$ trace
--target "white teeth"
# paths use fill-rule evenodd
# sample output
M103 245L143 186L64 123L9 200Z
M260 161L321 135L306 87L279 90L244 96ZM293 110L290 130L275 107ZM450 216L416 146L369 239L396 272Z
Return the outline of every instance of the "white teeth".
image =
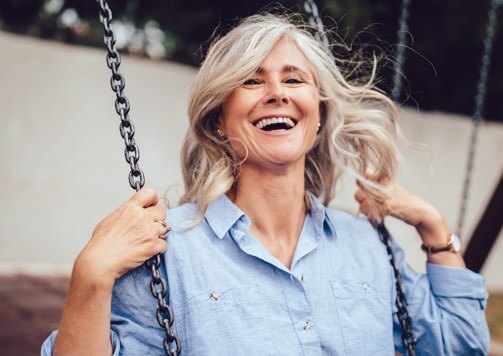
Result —
M262 129L267 126L272 124L283 123L287 125L291 128L295 127L295 123L291 118L287 117L275 117L273 118L266 118L258 121L255 125L258 129Z

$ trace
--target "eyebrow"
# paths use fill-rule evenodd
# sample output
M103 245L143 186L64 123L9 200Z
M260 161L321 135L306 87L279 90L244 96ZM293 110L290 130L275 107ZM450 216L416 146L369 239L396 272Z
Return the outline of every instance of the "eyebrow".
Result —
M305 71L294 65L285 65L284 67L283 65L281 72L284 73L298 72L299 73L305 77L310 77L310 75ZM258 67L256 71L257 74L263 74L267 72L263 67Z

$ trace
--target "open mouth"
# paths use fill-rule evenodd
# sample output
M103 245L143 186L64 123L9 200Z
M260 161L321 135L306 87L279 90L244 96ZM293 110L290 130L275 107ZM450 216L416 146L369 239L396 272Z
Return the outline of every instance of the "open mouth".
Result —
M258 119L253 125L259 129L266 131L283 130L289 130L295 127L297 123L294 119L287 117L272 117L268 118Z

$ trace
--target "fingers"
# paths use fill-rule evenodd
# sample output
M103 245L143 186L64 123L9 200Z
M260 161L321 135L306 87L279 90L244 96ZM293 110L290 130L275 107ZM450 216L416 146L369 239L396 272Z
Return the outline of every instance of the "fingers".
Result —
M150 220L155 224L154 230L154 234L161 237L165 238L165 235L170 229L166 223L166 210L163 208L158 206L154 206L145 209L146 214L148 215Z
M158 202L158 197L156 193L153 189L146 187L144 187L133 195L130 200L131 201L137 205L138 205L144 208L155 206Z
M157 254L161 254L166 252L167 248L167 234L170 230L167 224L163 221L149 221L145 227L145 229L138 237L142 242L144 249L143 251L148 254L144 257L145 260Z
M365 172L364 177L369 180L382 185L387 185L389 181L389 177L384 174L378 170L374 170L366 168L368 169Z
M354 197L359 203L362 203L366 198L366 196L361 189L358 189L355 194Z
M150 220L156 223L156 231L160 231L162 235L168 230L167 225L165 225L166 213L166 209L160 206L157 206L158 201L158 197L154 190L150 188L144 188L139 191L133 195L133 197L129 200L134 204L144 208L144 213L148 216Z
M167 241L163 239L158 239L158 241L156 245L156 250L155 254L164 254L167 250Z
M385 208L381 205L371 204L370 205L368 201L364 201L360 206L359 208L360 212L364 214L372 223L372 224L376 225L382 222L382 221L387 214Z
M167 224L163 221L161 222L156 222L156 225L158 225L158 231L154 237L154 239L152 243L153 250L151 251L152 255L151 257L157 254L164 254L167 250L167 234L170 230L170 229Z
M388 210L386 202L378 203L368 197L367 193L365 193L360 182L357 181L357 183L361 188L356 191L354 195L355 200L359 203L359 211L365 215L374 225L381 223L384 218L388 213Z
M131 199L122 205L99 223L94 230L92 239L86 247L86 255L91 256L102 256L97 260L104 261L100 268L115 279L127 271L136 267L147 259L157 254L166 253L167 247L166 234L169 228L165 222L166 216L166 209L156 205L158 201L157 193L149 188L144 188L133 195Z
M166 217L166 209L162 207L158 206L152 206L145 209L145 213L149 215L151 217L152 221L165 221Z
M167 238L166 234L172 229L163 221L158 221L157 224L159 225L158 236L160 238L165 239Z
M166 209L156 205L158 202L158 197L154 190L150 188L144 188L133 195L129 202L132 203L132 210L143 210L142 217L143 224L147 224L149 225L148 229L151 233L152 238L156 239L160 238L164 239L166 233L170 230L165 222L166 216Z

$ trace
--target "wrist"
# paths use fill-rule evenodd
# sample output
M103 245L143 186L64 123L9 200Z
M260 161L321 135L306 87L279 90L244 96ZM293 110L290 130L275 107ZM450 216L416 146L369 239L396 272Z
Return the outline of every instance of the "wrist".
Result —
M435 246L422 244L421 247L422 250L425 251L428 256L439 253L444 252L457 253L461 251L461 245L459 237L453 233L449 233L446 242L441 246Z
M451 232L445 220L442 215L438 214L437 216L433 216L416 227L419 234L424 245L433 246L441 246L445 244Z
M108 272L106 268L100 265L96 259L82 252L76 259L73 268L72 275L72 279L77 279L80 283L89 287L94 290L111 291L115 282L115 277L113 273Z

